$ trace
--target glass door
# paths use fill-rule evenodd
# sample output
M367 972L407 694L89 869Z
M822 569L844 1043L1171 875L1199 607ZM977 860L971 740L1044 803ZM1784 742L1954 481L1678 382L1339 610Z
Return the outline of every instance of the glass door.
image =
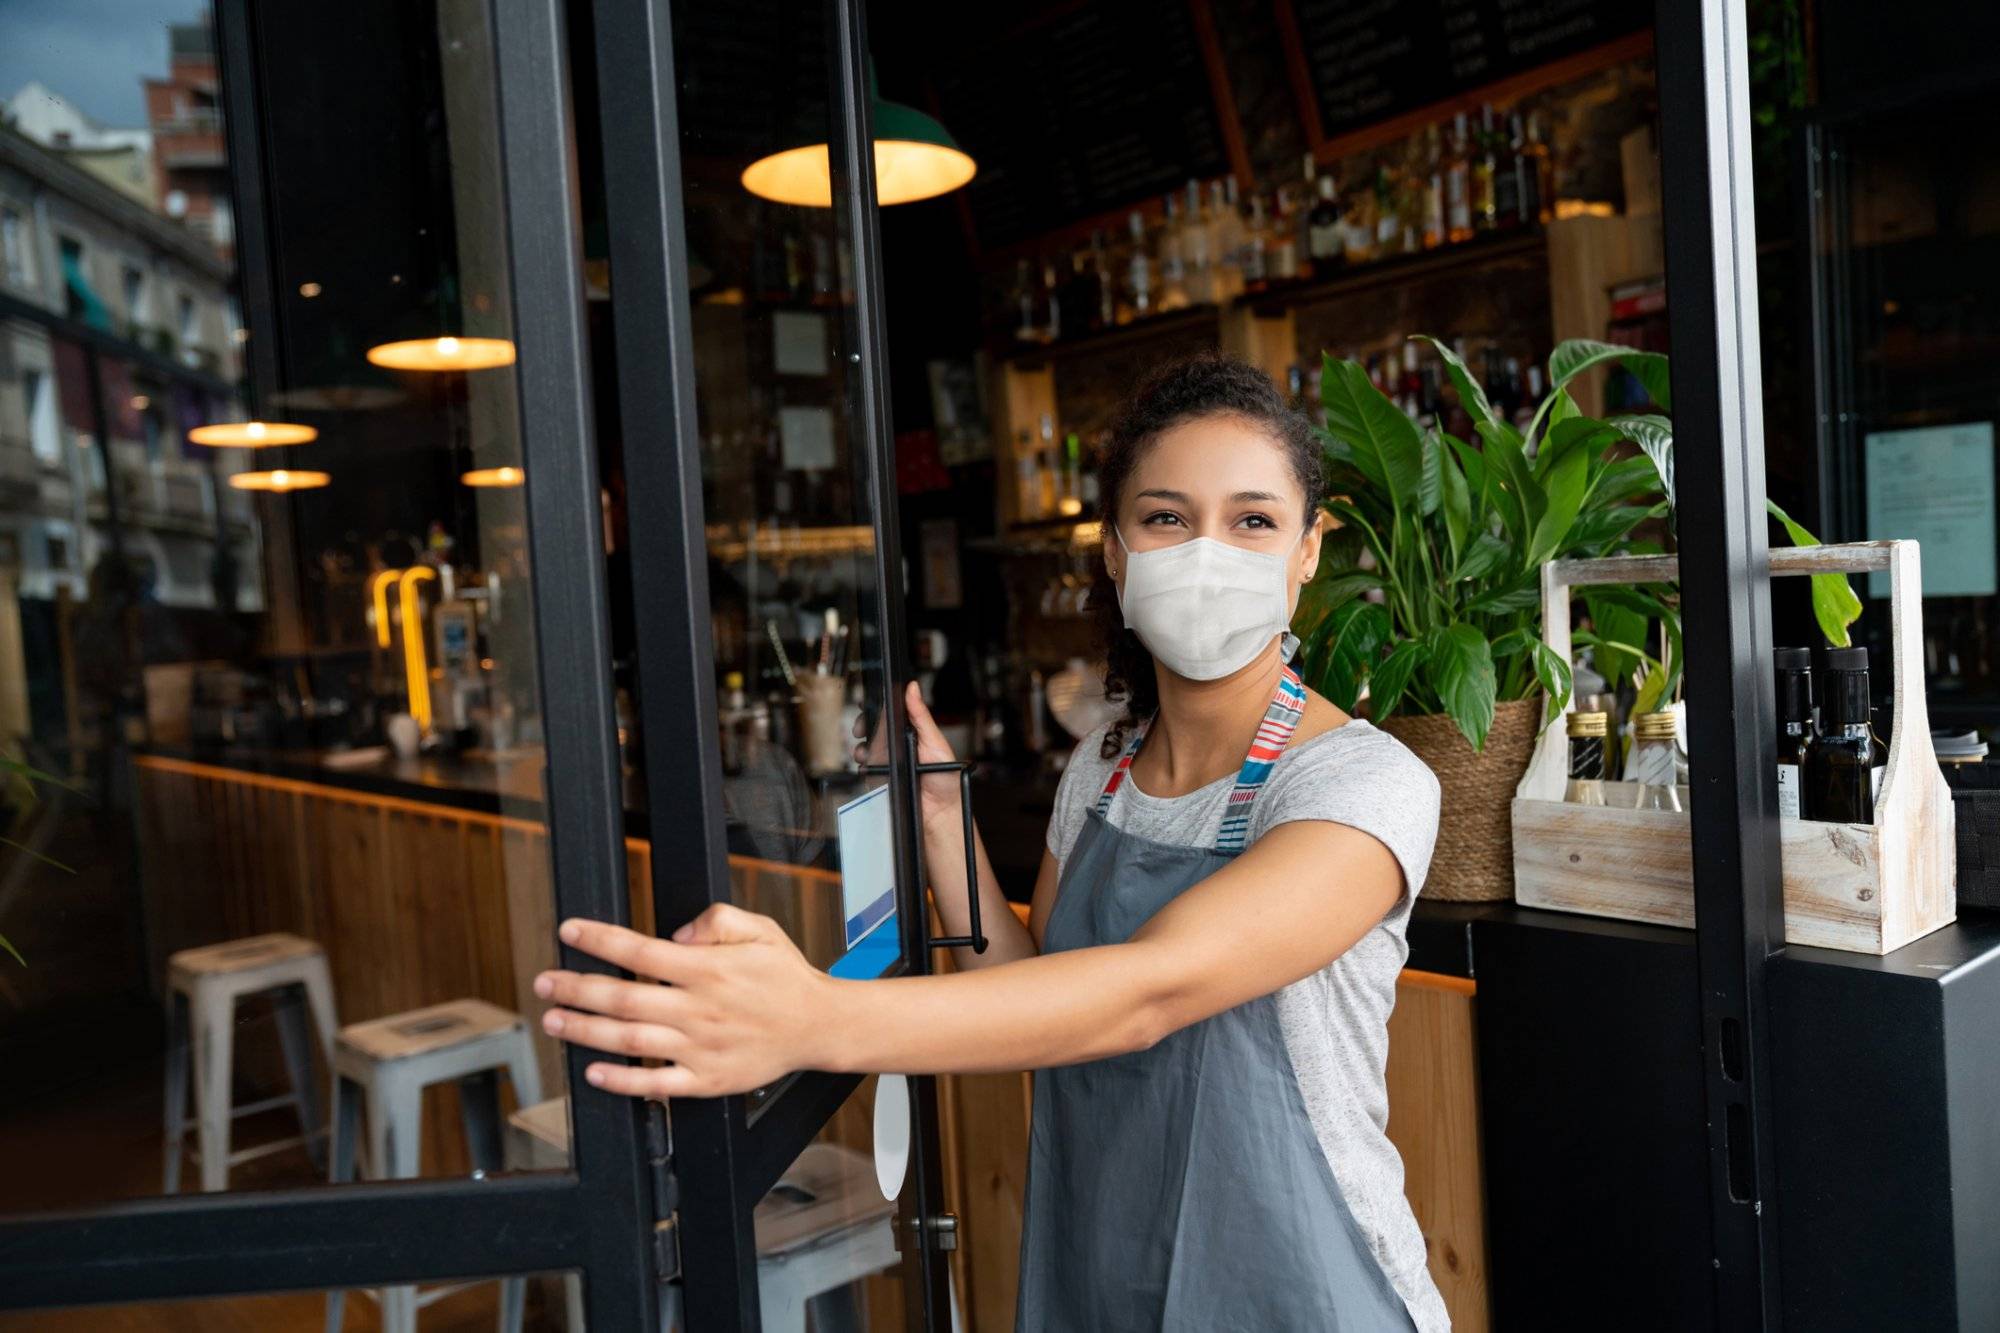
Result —
M608 288L624 472L613 524L636 607L634 710L648 810L654 923L662 934L720 901L774 917L816 966L863 979L929 969L929 946L918 874L910 751L896 742L857 756L857 738L905 736L902 584L888 427L872 153L864 20L853 0L803 6L772 0L709 0L663 7L638 0L605 0L594 8ZM680 1288L689 1329L752 1328L814 1300L818 1318L873 1330L950 1326L941 1251L955 1240L941 1204L934 1091L929 1079L835 1077L808 1071L750 1095L669 1105ZM881 1186L876 1173L890 1125L901 1125L908 1165Z
M517 0L357 0L332 7L165 0L134 16L58 4L0 5L9 103L0 123L0 1074L0 1328L375 1327L444 1326L648 1328L658 1321L654 1190L644 1109L590 1089L541 1026L531 978L558 958L554 922L567 914L627 919L632 828L622 809L569 95L570 53L558 6Z

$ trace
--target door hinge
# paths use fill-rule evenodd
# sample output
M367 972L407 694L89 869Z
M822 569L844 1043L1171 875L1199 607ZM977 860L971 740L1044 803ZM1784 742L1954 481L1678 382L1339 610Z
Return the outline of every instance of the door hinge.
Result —
M646 1130L647 1165L654 1196L652 1249L656 1278L661 1283L677 1281L682 1273L678 1228L678 1183L673 1167L671 1127L665 1106L656 1102L647 1103Z
M898 1252L904 1251L906 1235L912 1239L922 1233L928 1233L930 1247L942 1252L953 1252L959 1247L958 1220L953 1213L941 1213L927 1219L918 1217L900 1218L892 1232Z

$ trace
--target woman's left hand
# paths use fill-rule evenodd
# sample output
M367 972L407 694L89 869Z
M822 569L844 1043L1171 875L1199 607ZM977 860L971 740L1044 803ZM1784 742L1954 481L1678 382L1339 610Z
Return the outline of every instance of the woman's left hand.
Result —
M611 1053L673 1062L660 1067L601 1062L590 1065L585 1073L592 1085L617 1093L656 1098L718 1096L762 1087L798 1069L822 1067L832 978L812 967L773 919L717 903L665 940L606 923L578 919L562 924L562 941L650 981L550 969L536 977L535 994L556 1004L543 1016L544 1030L564 1041Z

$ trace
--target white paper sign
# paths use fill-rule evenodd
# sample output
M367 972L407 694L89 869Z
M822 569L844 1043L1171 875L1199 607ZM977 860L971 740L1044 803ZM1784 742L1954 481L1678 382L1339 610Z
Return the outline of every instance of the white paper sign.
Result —
M822 376L828 373L827 321L822 314L795 311L779 311L773 315L774 365L778 373Z
M1920 544L1924 596L1984 596L1996 593L1995 439L1993 422L1982 422L1869 433L1864 439L1867 497L1867 532L1870 539L1916 539ZM1889 576L1885 571L1870 573L1870 596L1889 596Z
M820 407L784 407L778 412L781 452L784 467L789 470L820 470L832 468L836 462L833 415L829 409Z

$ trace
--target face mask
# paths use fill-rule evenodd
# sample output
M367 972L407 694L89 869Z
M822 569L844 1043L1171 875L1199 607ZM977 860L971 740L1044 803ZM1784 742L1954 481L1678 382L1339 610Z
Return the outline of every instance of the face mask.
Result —
M1286 632L1291 615L1288 553L1250 551L1207 537L1134 554L1113 528L1126 554L1126 579L1119 597L1125 626L1133 630L1150 653L1177 676L1200 681L1219 679L1247 666L1278 635Z

